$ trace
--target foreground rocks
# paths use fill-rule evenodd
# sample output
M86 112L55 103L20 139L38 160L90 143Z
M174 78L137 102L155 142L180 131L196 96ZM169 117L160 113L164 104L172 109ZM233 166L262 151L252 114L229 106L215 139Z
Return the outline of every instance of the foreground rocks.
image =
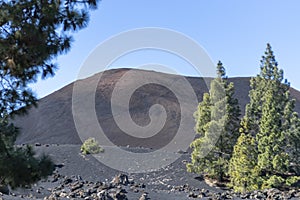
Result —
M45 188L39 185L36 190L31 189L32 193L24 195L16 195L11 192L10 197L16 197L17 199L42 199L47 200L74 199L97 200L132 200L130 199L148 200L152 199L150 195L158 192L151 189L149 191L154 193L148 193L146 184L141 183L137 183L125 174L119 174L113 177L111 181L107 180L103 182L93 182L84 180L79 176L63 176L56 172L44 182L53 185L53 187ZM249 193L239 194L241 193L235 193L230 190L226 190L222 192L214 192L207 189L199 188L194 188L186 184L179 186L170 186L169 190L164 190L164 194L185 194L186 198L183 199L202 199L215 200L238 199L276 200L287 199L300 199L300 189L296 190L296 189L288 191L282 191L275 189L270 189L262 191L256 191ZM0 193L0 199L12 199L2 193ZM135 194L136 198L128 198L127 193ZM181 200L183 198L177 198ZM39 198L37 196L43 197Z
M264 200L276 200L295 199L300 199L300 189L296 190L285 191L281 191L277 189L269 189L261 191L255 191L247 193L242 194L238 193L234 193L234 192L229 190L222 193L213 193L208 190L205 190L201 189L203 190L194 191L189 193L188 196L189 198L198 199L202 199L206 197L206 199L220 200L233 199L243 199Z
M152 196L145 192L146 185L141 183L137 183L125 174L119 174L113 178L111 182L97 182L95 183L82 180L80 177L61 177L57 174L54 176L52 181L61 181L58 187L53 188L50 195L44 198L46 200L54 200L64 198L70 199L103 200L128 200L127 194L128 192L139 193L140 196L139 200L150 200ZM206 189L194 188L186 184L184 185L171 187L170 190L164 192L171 193L186 193L187 199L204 199L215 200L238 199L276 200L287 199L300 199L300 189L296 190L296 189L288 191L281 191L277 189L271 189L260 191L256 191L242 194L227 190L226 191L217 193Z
M124 174L119 174L110 182L93 182L85 181L80 177L59 177L61 178L54 177L53 181L60 181L59 185L51 190L51 194L43 200L56 200L61 198L74 199L97 200L126 200L128 199L126 195L127 191L122 187L129 185L134 185L134 182L129 182L128 176ZM60 175L55 175L58 176Z

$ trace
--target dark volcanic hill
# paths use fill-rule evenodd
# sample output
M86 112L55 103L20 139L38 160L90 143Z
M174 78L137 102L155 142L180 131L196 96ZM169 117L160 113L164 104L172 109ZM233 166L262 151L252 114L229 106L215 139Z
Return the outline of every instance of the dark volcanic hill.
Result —
M151 121L148 115L150 106L157 103L165 107L167 115L167 122L158 134L160 138L161 143L157 142L155 136L146 139L136 138L123 134L113 119L111 109L111 101L112 92L117 83L120 79L130 69L115 69L102 73L101 81L97 84L95 100L95 108L100 125L107 134L107 137L116 144L121 146L125 145L151 147L158 148L163 146L165 141L170 141L176 132L181 117L180 106L176 97L168 88L155 84L147 84L137 89L133 94L130 100L130 113L133 121L139 125L145 126ZM82 143L77 133L72 113L72 95L74 82L53 93L39 100L37 108L33 108L29 110L28 115L17 117L14 121L15 125L21 128L21 133L17 140L18 144L28 143L57 144L80 144ZM236 90L236 96L239 100L242 111L249 100L248 94L250 78L230 78L229 80L234 82ZM192 86L199 100L201 102L203 93L208 91L205 80L208 82L212 79L207 79L191 77L186 77ZM136 73L140 73L141 77L153 77L173 82L177 81L179 76L150 71L134 70ZM80 80L83 86L80 92L82 96L86 96L91 95L92 91L90 86L93 81L97 80L97 74L89 78ZM300 113L300 92L291 88L291 96L296 99L296 111ZM131 87L136 81L144 81L128 76L123 87ZM195 107L189 107L188 111L194 111ZM194 123L193 119L190 123Z

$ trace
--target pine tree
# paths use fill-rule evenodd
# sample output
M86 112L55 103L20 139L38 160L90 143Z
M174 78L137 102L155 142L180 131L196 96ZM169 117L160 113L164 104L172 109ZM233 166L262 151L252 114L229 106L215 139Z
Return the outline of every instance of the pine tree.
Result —
M15 139L18 134L19 130L7 121L2 120L0 123L0 185L8 185L13 188L21 186L26 186L31 184L46 176L50 175L54 169L54 165L49 157L45 155L39 156L41 157L36 157L32 147L28 146L22 147L18 147L14 146Z
M208 93L204 93L203 97L203 101L200 103L199 104L197 110L194 114L194 117L196 122L195 129L196 133L200 134L202 136L204 135L206 130L207 130L207 125L210 120L211 120L211 113L210 109L211 109L210 97Z
M286 141L287 140L285 149L289 155L290 161L291 162L289 167L291 171L295 173L296 174L300 175L300 120L297 112L294 111L295 107L295 100L293 99L287 103L284 111L283 132L283 133L286 137Z
M18 0L12 1L4 0L0 2L0 106L0 185L9 185L13 187L24 186L38 180L42 177L48 175L53 169L52 163L47 156L35 157L33 151L30 147L22 148L13 146L19 131L14 125L9 123L11 117L17 114L23 113L31 106L36 105L36 97L27 84L35 82L40 78L45 78L49 76L53 76L57 67L53 62L53 58L70 50L72 39L71 33L86 27L88 20L88 10L96 8L98 0L78 0L66 1L50 0L46 1L38 0Z
M261 63L261 69L260 74L256 77L251 79L250 85L251 89L249 93L250 98L250 102L246 107L246 111L241 123L240 132L255 141L255 150L253 155L248 155L247 167L243 166L243 162L237 162L239 156L243 157L244 153L240 151L234 152L236 158L231 160L231 171L230 175L232 185L236 190L240 190L239 179L245 181L244 190L252 190L256 188L261 189L275 187L282 187L291 181L290 177L291 161L296 162L295 166L300 165L296 158L299 154L297 145L292 142L295 135L299 135L299 120L296 113L294 113L294 100L291 100L289 92L290 84L283 78L283 71L279 69L270 45L268 44L265 54L262 58ZM254 148L248 143L244 143L236 148L248 149ZM246 170L242 173L235 172L234 169L242 169L242 166ZM252 165L248 164L256 162L255 170L251 170ZM293 180L297 180L297 176L293 176ZM251 173L255 180L249 176Z
M256 179L258 178L255 174L256 160L257 156L257 152L255 142L255 138L250 135L245 135L243 132L238 139L237 143L234 147L234 151L232 157L230 161L229 171L230 179L230 184L236 192L245 192L249 190L257 190L258 188L256 184Z
M195 131L199 134L199 138L195 139L191 144L191 148L193 148L192 156L192 162L187 165L188 171L203 174L203 173L210 178L216 179L219 181L224 181L228 173L228 165L233 149L233 147L236 142L238 136L239 120L240 111L237 99L233 98L234 92L234 87L233 83L228 83L224 67L220 61L217 66L217 71L218 77L211 82L211 88L209 93L204 93L203 100L199 105L195 115L196 122Z
M0 83L0 114L3 118L5 113L12 113L18 111L24 111L27 106L34 105L36 99L34 94L27 85L36 81L40 77L44 78L53 76L57 67L53 62L53 58L70 50L72 39L71 33L87 26L88 20L88 12L89 8L96 8L97 0L70 0L50 0L46 1L38 0L17 0L13 1L3 0L0 3Z

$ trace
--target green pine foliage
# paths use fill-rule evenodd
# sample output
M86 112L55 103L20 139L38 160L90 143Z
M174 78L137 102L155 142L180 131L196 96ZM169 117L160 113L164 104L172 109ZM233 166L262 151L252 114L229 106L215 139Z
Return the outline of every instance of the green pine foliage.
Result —
M265 55L262 57L260 74L250 80L251 89L249 92L250 101L246 106L245 114L239 124L239 109L237 100L233 98L234 92L234 88L232 83L228 83L224 67L219 63L217 67L218 77L211 82L211 88L209 93L204 94L203 99L194 115L196 122L195 130L199 136L192 142L191 147L193 150L191 157L193 162L187 164L188 171L206 175L208 177L219 181L223 181L229 178L230 182L228 185L238 192L244 192L272 188L278 188L299 187L300 179L300 120L295 110L295 100L290 98L290 84L284 78L283 70L280 70L270 45L268 43ZM226 113L221 112L225 106Z
M283 134L287 136L286 149L289 155L290 163L289 169L294 172L294 173L299 175L300 173L300 120L297 112L294 112L295 105L295 101L294 99L290 101L289 101L286 106L284 112L284 119L283 125L284 129Z
M203 97L203 101L200 103L199 104L197 110L194 114L194 117L196 122L195 129L196 133L200 134L202 137L207 129L208 122L211 120L211 110L210 112L211 107L210 96L208 93L204 93Z
M203 101L199 104L198 108L194 115L196 122L195 130L200 136L191 143L191 147L193 150L191 157L193 162L187 164L187 168L189 172L194 172L199 174L203 174L209 178L215 179L219 181L223 181L227 178L229 161L230 160L234 145L238 137L239 119L240 111L237 99L233 97L234 93L234 87L233 83L228 83L224 67L221 62L218 62L217 69L218 77L211 82L211 87L209 93L205 93L203 97Z
M9 185L13 188L23 186L27 186L49 175L53 172L54 168L53 162L51 160L48 156L44 155L37 157L33 151L32 147L28 146L24 147L15 147L14 145L15 139L18 133L18 129L11 124L10 124L5 120L1 120L0 123L0 185Z
M25 148L15 147L14 143L18 134L18 130L14 125L9 123L11 117L17 114L24 114L29 107L36 105L36 99L35 95L28 86L28 84L35 82L40 78L45 78L49 76L53 76L57 66L53 63L53 59L59 55L67 52L71 47L72 38L71 34L87 26L88 20L88 13L90 9L95 9L99 0L87 0L83 1L79 0L66 1L50 0L46 1L38 0L17 0L13 1L3 0L0 3L0 104L0 185L8 185L15 187L29 185L34 182L47 175L53 170L53 165L50 159L46 156L36 157L33 151L30 147Z
M28 106L35 105L36 98L34 94L27 85L38 80L38 79L53 76L57 67L53 62L53 58L70 50L72 39L71 33L79 30L87 26L89 17L88 12L89 8L96 8L98 0L85 0L87 1L75 0L70 1L64 0L50 0L46 1L38 0L16 0L12 1L6 0L0 1L0 89L0 114L3 118L3 113L12 113L18 111L25 111Z
M258 178L255 172L255 169L257 161L257 153L255 141L254 137L242 133L238 139L233 152L229 167L230 183L229 185L237 192L245 192L249 190L257 190L258 188L256 184L255 184Z
M268 44L265 54L262 58L261 63L261 73L250 81L251 89L249 93L250 98L250 102L246 107L245 115L242 120L240 129L241 135L234 149L234 153L230 163L230 172L231 186L237 191L249 191L257 189L278 188L294 185L299 179L299 142L300 126L298 114L294 112L294 104L295 100L291 99L289 91L290 86L288 82L284 80L283 71L279 69L270 45ZM246 151L251 149L251 153Z

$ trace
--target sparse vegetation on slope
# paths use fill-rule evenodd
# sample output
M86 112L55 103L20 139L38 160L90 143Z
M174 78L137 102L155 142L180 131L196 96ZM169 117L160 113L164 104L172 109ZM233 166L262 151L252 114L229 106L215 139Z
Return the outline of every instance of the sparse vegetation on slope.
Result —
M86 140L81 147L81 152L86 155L87 154L94 154L103 153L104 151L104 150L95 139L96 138L90 138Z

